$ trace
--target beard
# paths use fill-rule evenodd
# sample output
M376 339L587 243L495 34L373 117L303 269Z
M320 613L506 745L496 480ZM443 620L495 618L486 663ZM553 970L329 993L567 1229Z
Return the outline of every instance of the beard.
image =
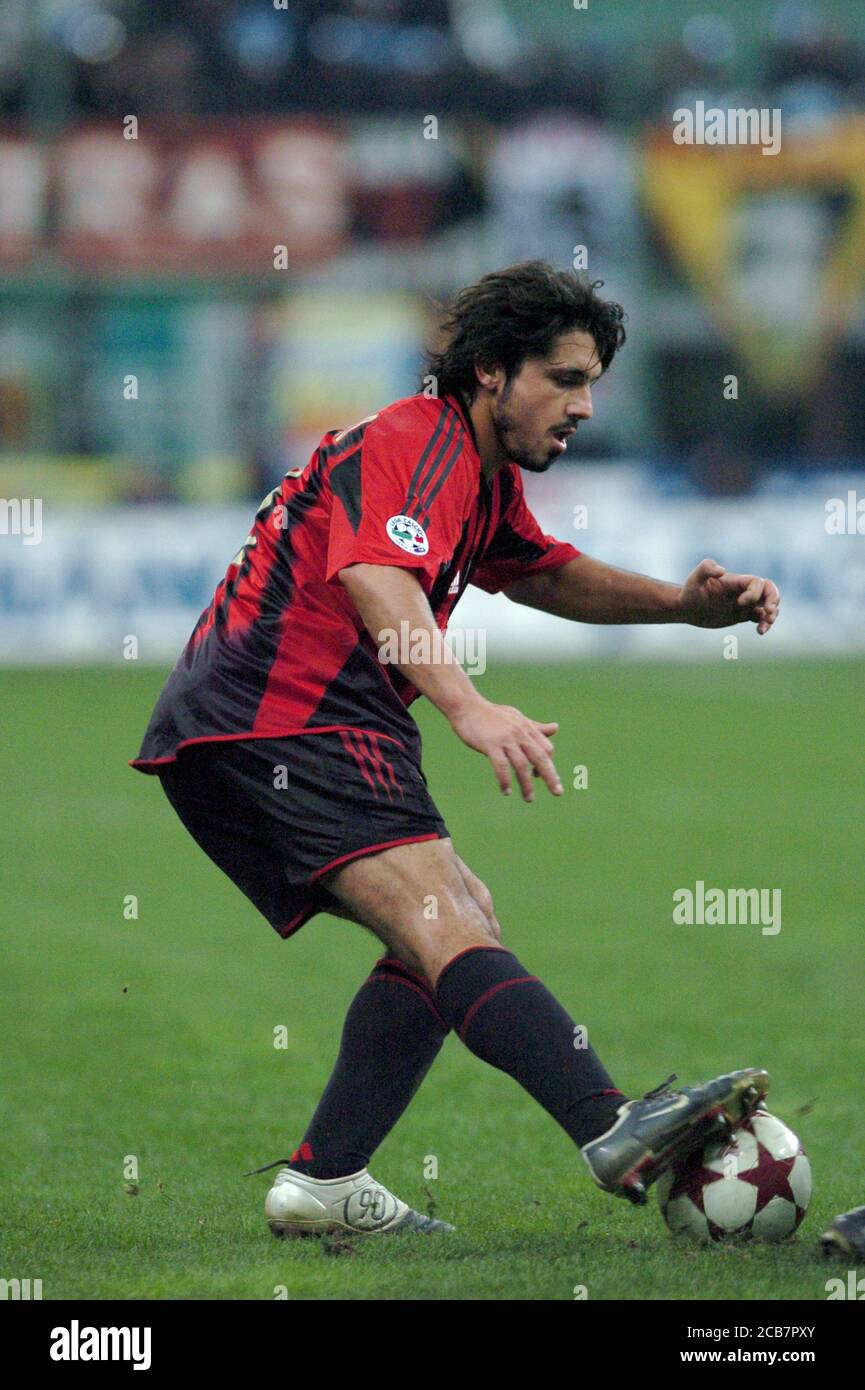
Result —
M539 456L539 445L533 451L521 434L510 404L513 381L507 381L501 395L491 412L491 421L497 441L502 451L509 460L525 470L536 472L545 472L558 456L558 452L551 445L546 457Z

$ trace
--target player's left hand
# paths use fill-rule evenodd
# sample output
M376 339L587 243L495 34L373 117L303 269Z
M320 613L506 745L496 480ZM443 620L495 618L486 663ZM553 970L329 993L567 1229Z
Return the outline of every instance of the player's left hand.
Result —
M779 591L773 581L753 575L731 573L715 561L707 558L702 561L686 580L680 590L679 600L684 620L692 625L707 628L720 628L748 621L756 623L758 634L765 635L776 622L780 603Z

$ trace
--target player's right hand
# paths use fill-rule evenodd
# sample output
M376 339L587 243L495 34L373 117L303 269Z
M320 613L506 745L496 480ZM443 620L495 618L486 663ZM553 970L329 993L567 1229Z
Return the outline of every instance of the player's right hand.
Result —
M525 801L531 802L534 798L532 775L541 777L553 795L562 795L563 787L551 757L554 748L549 736L558 730L558 723L533 720L514 707L499 705L479 697L450 719L453 729L466 745L490 758L501 791L508 796L511 792L511 772L515 774Z

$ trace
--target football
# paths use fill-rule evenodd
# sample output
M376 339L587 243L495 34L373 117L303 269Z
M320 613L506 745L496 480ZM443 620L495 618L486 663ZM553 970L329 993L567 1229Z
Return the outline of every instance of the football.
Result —
M666 1224L673 1234L701 1243L736 1238L752 1238L775 1243L787 1238L798 1228L808 1208L812 1188L810 1163L797 1136L779 1119L760 1108L729 1135L713 1139L681 1164L663 1173L656 1186L658 1201Z

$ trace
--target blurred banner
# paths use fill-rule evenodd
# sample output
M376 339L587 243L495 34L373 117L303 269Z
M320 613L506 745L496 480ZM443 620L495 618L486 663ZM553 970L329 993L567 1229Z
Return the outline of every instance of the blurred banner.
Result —
M270 356L268 375L270 417L278 422L286 454L304 464L324 433L341 421L362 419L382 402L400 399L413 391L422 366L418 346L423 330L423 311L417 298L407 294L354 293L349 296L325 289L300 291L271 313L269 322Z
M797 397L815 373L815 364L835 352L857 317L865 283L865 117L859 115L786 138L783 148L772 154L757 145L695 148L673 142L668 131L651 139L645 149L642 170L645 202L695 289L705 298L719 326L742 355L762 389L771 395Z
M455 613L454 629L484 629L490 661L566 659L570 656L720 658L736 656L728 641L735 635L749 660L774 655L858 654L865 650L862 610L865 599L865 501L842 479L799 483L796 493L733 501L662 497L638 468L613 466L534 481L528 495L544 527L587 552L624 568L680 580L707 554L731 568L772 575L783 595L783 617L765 645L750 626L705 632L679 626L607 627L565 623L470 587ZM173 662L248 530L249 507L163 507L138 505L93 512L46 507L27 534L7 535L0 551L0 662L120 661Z
M442 220L445 200L466 164L461 134L432 127L420 115L414 119L361 119L348 123L309 117L268 122L254 119L183 121L178 126L138 128L137 120L82 126L51 142L6 132L0 140L0 267L23 267L53 247L63 265L102 274L181 272L190 275L227 271L256 273L308 267L333 257L353 234L388 241L426 237Z

